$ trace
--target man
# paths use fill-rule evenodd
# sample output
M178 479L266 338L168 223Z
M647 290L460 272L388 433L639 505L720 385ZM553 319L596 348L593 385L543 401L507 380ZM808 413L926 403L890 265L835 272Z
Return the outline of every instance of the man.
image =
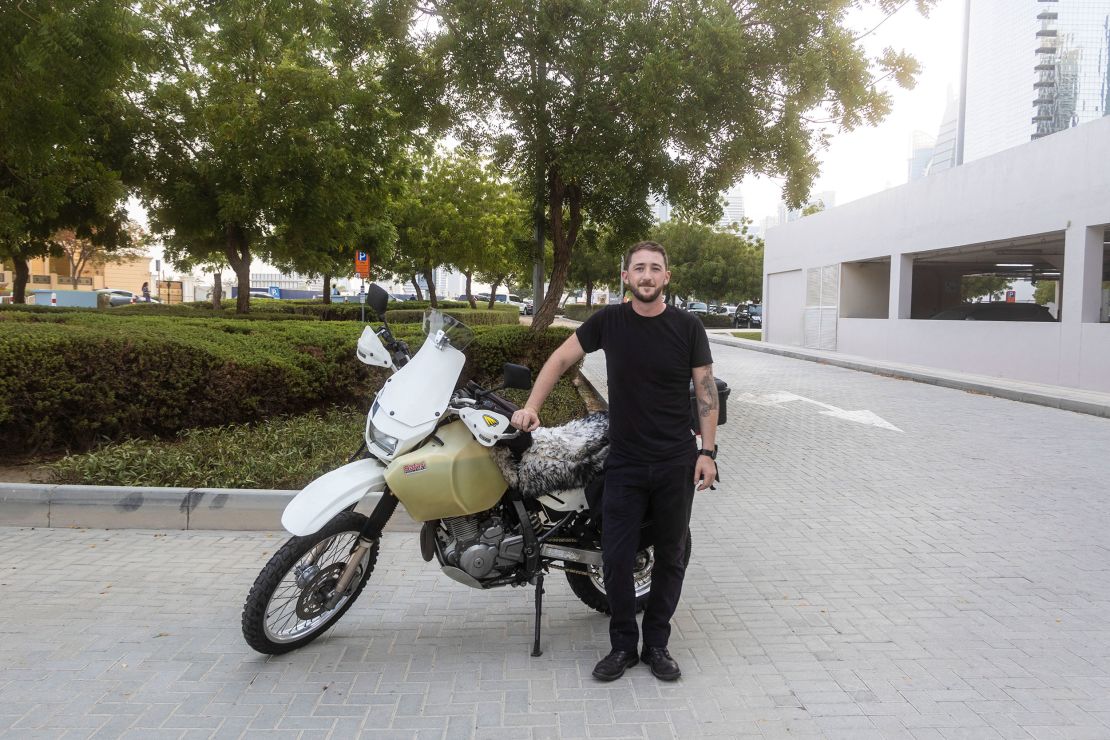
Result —
M602 681L615 680L642 658L658 679L677 680L682 671L667 649L671 619L677 607L686 566L685 552L694 491L710 487L716 479L715 441L718 413L718 400L709 345L704 327L695 316L666 305L662 297L670 279L665 248L650 241L635 244L627 252L622 279L631 291L631 301L609 306L595 313L553 353L540 372L525 407L513 414L512 425L530 432L540 426L538 410L561 375L590 351L605 350L610 404L610 446L602 505L602 541L604 582L611 613L610 628L611 652L597 664L592 675ZM633 573L642 522L649 514L654 524L654 559L652 585L643 619L643 652L637 656L639 638ZM698 449L690 429L689 382L693 377L698 403L702 449Z

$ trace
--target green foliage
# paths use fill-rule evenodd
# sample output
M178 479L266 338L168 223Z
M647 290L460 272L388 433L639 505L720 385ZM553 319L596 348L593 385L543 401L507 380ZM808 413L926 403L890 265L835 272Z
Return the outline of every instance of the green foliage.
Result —
M584 321L591 315L605 306L588 306L584 304L572 304L568 303L563 306L564 316L568 319L578 321Z
M732 318L726 315L717 314L713 315L702 315L698 314L699 319L706 328L731 328L733 323Z
M750 331L737 331L732 333L733 336L738 338L758 341L762 341L763 337L762 332Z
M36 321L7 321L0 335L0 447L9 452L86 447L102 438L171 434L188 427L210 426L300 411L367 395L384 376L383 371L371 370L354 359L353 348L361 329L354 323L290 321L237 321L167 317L122 317L91 313L68 313L45 318L32 313L23 317Z
M1040 305L1045 305L1056 302L1056 293L1058 285L1058 281L1041 279L1037 283L1033 297L1034 302Z
M1008 277L988 275L966 275L961 278L961 301L968 302L978 298L987 298L991 300L1001 299L1006 290L1012 288L1013 279Z
M519 313L515 306L513 312L493 310L472 309L468 308L461 308L441 309L441 312L458 320L471 327L487 325L519 325ZM422 321L426 310L390 310L386 312L386 319L390 324L397 323L417 323Z
M555 327L541 333L532 333L529 328L519 325L492 327L476 334L475 341L467 351L468 359L464 372L464 377L471 377L481 384L495 385L502 379L504 363L524 364L530 368L534 379L555 349L572 333L569 328Z
M173 435L185 429L252 421L370 397L384 381L386 371L368 368L355 359L354 348L363 326L356 322L244 320L174 316L122 316L106 311L41 312L0 311L0 446L7 454L64 448L81 450L105 439ZM463 380L476 377L492 386L506 362L526 363L536 372L568 332L556 329L535 337L518 324L514 326L475 326ZM394 334L418 349L423 339L419 323L393 325ZM478 312L474 314L506 316L505 312Z
M763 241L748 236L745 223L739 232L721 232L705 224L677 218L654 227L650 237L666 246L672 276L669 290L671 294L685 297L694 296L709 301L737 303L759 297L762 293Z
M25 0L0 4L0 138L0 260L15 265L15 300L22 301L28 275L26 259L62 252L56 232L66 228L99 248L112 249L130 244L123 204L133 170L129 156L133 131L129 93L134 92L145 62L137 17L126 4L105 0L72 1Z
M424 274L430 291L429 300L438 304L431 275L434 267L449 263L468 275L477 271L492 283L502 282L507 275L518 270L519 260L515 259L514 242L525 236L525 205L511 186L487 163L461 150L449 153L437 153L417 160L414 164L414 172L393 201L391 215L398 234L397 252L393 260L385 266L392 273L407 278Z
M84 454L71 455L45 467L53 482L63 484L228 488L299 489L318 476L337 467L359 446L365 423L365 410L345 406L297 416L283 416L250 424L232 424L214 428L184 430L173 440L128 440ZM571 382L565 378L556 385L541 410L545 425L560 425L585 414L585 406ZM502 394L519 405L526 401L527 391L508 390Z
M849 9L869 6L891 14L903 4L894 0L826 0L807 2L752 2L623 0L537 3L533 0L439 0L433 5L443 29L439 47L466 110L464 138L486 143L529 184L542 172L536 203L545 208L554 255L548 299L538 308L533 328L546 328L562 293L576 242L586 222L614 228L618 233L645 233L651 223L647 200L653 193L712 222L720 215L719 193L749 174L784 177L786 201L800 206L816 177L826 124L845 130L879 122L890 110L883 80L910 87L918 67L910 57L888 49L878 60L868 60L858 39L863 29L848 28ZM917 0L917 8L927 10L935 0Z
M141 152L147 171L143 190L154 230L163 236L168 257L182 264L230 264L242 285L248 284L251 260L256 256L310 273L332 273L349 264L355 248L383 252L396 239L386 212L392 189L406 176L406 151L437 115L436 71L409 43L410 4L380 0L372 2L278 3L143 0L161 48L160 65L143 94L146 129ZM250 302L246 293L238 297L238 311L247 312Z
M290 489L300 489L315 477L341 465L358 446L365 421L365 412L351 408L335 408L319 413L279 417L254 424L233 424L214 428L184 430L174 441L130 440L106 446L94 452L68 456L46 467L52 481L62 484Z

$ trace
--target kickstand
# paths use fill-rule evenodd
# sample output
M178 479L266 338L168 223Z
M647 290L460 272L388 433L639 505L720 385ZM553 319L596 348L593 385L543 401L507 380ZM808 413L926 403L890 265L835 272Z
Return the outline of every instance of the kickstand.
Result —
M535 595L535 615L534 644L531 657L538 657L542 655L542 651L540 647L541 623L542 603L544 575L542 572L537 575Z

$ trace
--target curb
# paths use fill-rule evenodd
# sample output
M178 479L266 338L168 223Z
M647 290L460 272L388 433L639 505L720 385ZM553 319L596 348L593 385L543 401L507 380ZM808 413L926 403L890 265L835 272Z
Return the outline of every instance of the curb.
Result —
M0 526L68 528L281 531L281 515L285 507L299 491L207 488L173 488L0 483ZM378 498L371 496L361 502L359 512L376 504Z
M928 367L879 362L859 357L828 352L815 351L709 333L709 340L714 343L885 376L976 393L1106 418L1110 418L1110 394L1050 385L1006 380L987 376L951 372Z

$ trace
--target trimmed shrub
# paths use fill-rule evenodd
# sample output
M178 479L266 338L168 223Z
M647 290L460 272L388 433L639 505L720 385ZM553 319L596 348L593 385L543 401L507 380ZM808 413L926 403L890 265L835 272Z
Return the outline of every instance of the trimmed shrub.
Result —
M50 322L11 321L0 334L0 448L12 453L61 448L85 448L100 439L173 434L181 429L257 419L366 396L384 380L385 371L368 369L352 356L360 328L356 325L300 321L239 321L161 317L134 318L94 313L57 316Z
M111 312L86 311L65 313L7 312L0 338L0 449L9 454L60 449L86 449L101 440L173 435L184 429L252 421L282 414L302 413L321 406L369 398L380 386L389 372L365 366L356 360L353 349L363 326L353 322L284 321L238 321L219 318L184 318L177 316L126 316ZM498 383L505 362L527 363L535 374L569 331L556 328L534 337L527 327L517 326L477 326L464 376L491 386ZM417 351L423 340L419 324L395 324L392 331Z
M733 320L730 316L720 314L708 315L697 314L706 328L732 328Z
M520 325L518 312L480 310L467 309L441 309L443 313L456 319L471 327L493 325ZM387 310L385 319L390 323L418 323L422 322L426 309L419 309L413 310L406 309L402 310Z
M581 304L565 304L563 307L564 314L567 319L579 321L583 321L596 312L605 306L598 305L588 306Z

